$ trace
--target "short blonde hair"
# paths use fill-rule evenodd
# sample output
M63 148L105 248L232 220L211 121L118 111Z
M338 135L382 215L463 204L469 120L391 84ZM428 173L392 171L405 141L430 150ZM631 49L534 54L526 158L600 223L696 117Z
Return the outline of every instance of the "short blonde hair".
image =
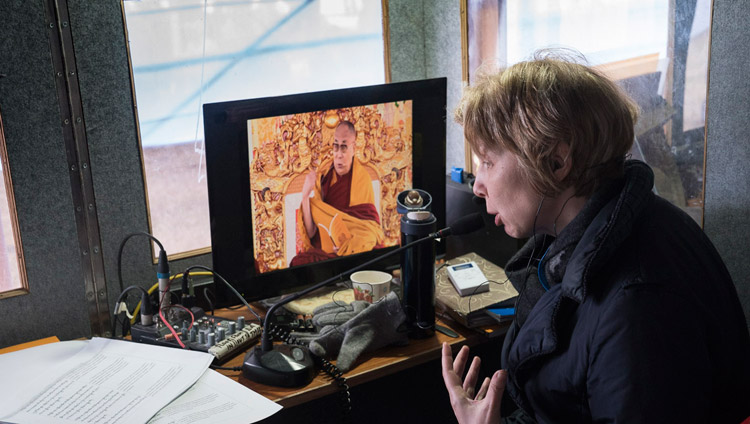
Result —
M535 190L544 195L556 195L572 184L578 196L590 196L602 180L624 175L623 160L632 146L638 108L618 86L595 69L576 62L582 58L565 51L538 51L532 60L518 63L502 71L479 76L475 84L467 88L455 112L455 120L464 127L465 136L472 149L480 154L487 150L508 150L515 155ZM572 161L571 171L563 181L554 178L556 149L559 142L566 142L570 147L567 159Z

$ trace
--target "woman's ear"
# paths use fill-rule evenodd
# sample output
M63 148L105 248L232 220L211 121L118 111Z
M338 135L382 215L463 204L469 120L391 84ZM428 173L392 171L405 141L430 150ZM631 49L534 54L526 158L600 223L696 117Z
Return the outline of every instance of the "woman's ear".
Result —
M560 142L555 149L555 153L552 159L553 161L552 168L555 178L559 181L563 181L569 174L572 167L572 161L570 158L570 147L568 143L564 142Z

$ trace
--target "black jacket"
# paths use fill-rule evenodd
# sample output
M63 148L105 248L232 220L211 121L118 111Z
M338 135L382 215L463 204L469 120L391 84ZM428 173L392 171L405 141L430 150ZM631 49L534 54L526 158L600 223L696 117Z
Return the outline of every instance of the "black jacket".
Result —
M739 423L750 414L750 336L734 284L718 253L699 226L685 213L652 193L653 173L643 162L628 161L625 180L598 191L579 214L551 244L538 237L518 253L505 269L521 293L517 306L517 322L511 326L503 348L503 366L509 373L507 392L521 409L540 422L581 423L590 422L659 423L682 422ZM538 273L535 259L548 247L541 266L543 272ZM539 274L548 291L539 282Z

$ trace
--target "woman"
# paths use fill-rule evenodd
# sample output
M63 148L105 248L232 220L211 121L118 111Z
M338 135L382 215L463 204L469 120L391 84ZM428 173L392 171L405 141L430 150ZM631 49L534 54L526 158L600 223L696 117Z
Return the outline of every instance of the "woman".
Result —
M733 282L714 247L696 223L682 211L652 193L653 173L645 163L625 159L634 138L635 107L616 85L595 70L566 57L543 54L493 75L486 76L467 90L455 114L476 157L474 193L486 201L487 210L511 237L531 239L506 265L506 273L519 292L515 319L505 339L502 355L503 370L497 372L474 393L480 362L476 357L461 381L469 351L465 346L453 360L449 346L443 345L443 376L459 423L500 422L500 398L506 391L518 408L505 422L740 422L750 414L750 337Z

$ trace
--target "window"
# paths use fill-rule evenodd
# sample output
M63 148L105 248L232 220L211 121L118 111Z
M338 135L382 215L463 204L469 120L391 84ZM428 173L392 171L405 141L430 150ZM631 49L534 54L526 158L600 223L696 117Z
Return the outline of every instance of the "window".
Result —
M468 79L486 62L511 65L527 58L538 48L568 47L582 53L590 64L598 67L621 84L642 109L636 128L636 141L631 155L647 162L655 172L655 191L690 214L698 223L702 222L703 198L706 93L707 89L711 0L685 2L664 0L596 0L583 2L571 0L466 0L468 13Z
M128 36L138 118L151 233L161 241L172 259L208 252L210 248L210 232L203 142L202 105L207 103L384 83L385 79L382 10L381 2L369 0L259 0L251 1L213 0L124 0L123 6Z
M23 261L15 204L6 148L2 119L0 116L0 165L1 169L0 176L0 245L1 249L0 254L0 298L14 296L28 292L28 288Z

